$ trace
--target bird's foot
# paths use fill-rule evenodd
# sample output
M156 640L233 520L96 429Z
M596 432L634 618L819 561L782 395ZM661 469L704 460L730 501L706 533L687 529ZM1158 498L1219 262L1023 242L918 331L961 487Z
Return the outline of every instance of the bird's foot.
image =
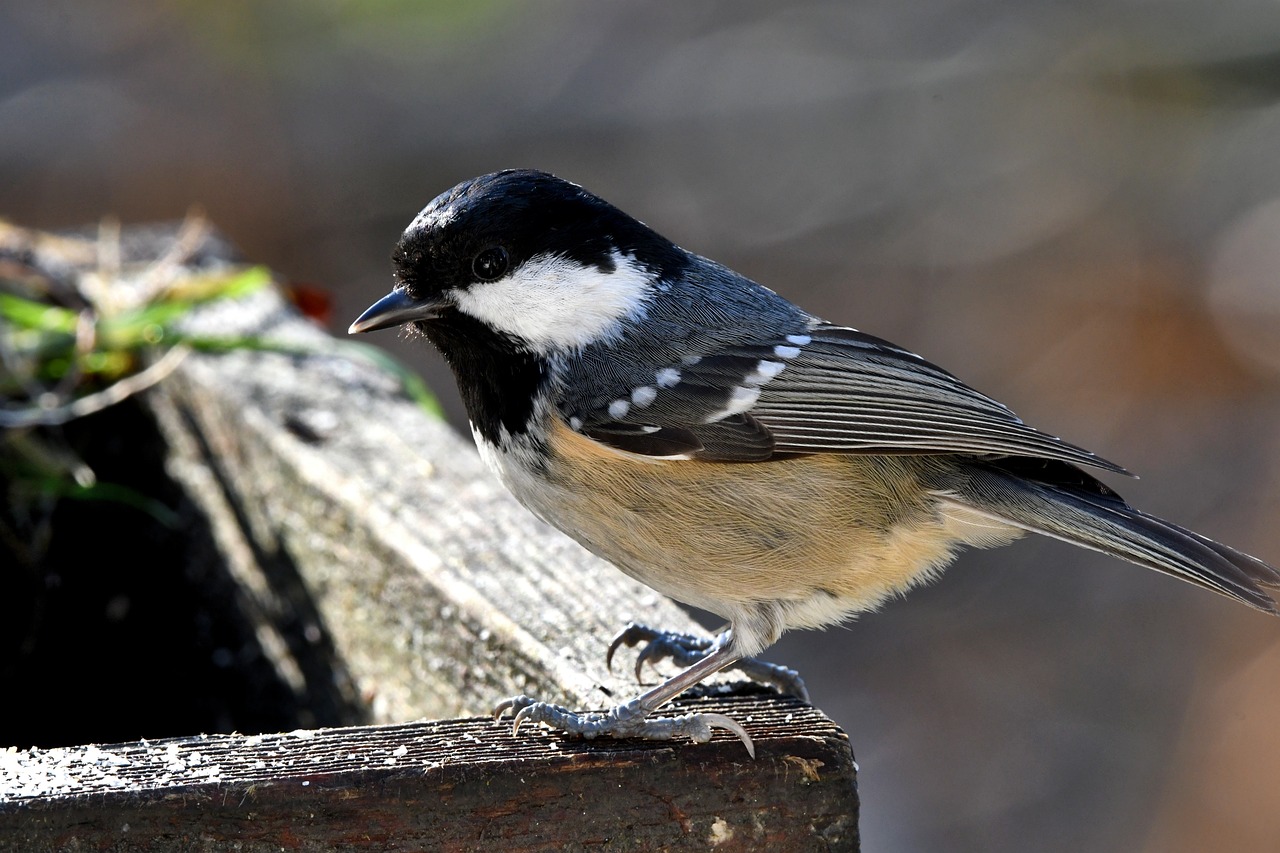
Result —
M697 743L709 742L714 729L724 729L734 733L741 739L751 757L755 757L754 744L744 728L732 718L722 714L704 713L667 717L651 717L637 699L603 712L576 712L522 695L503 700L494 709L494 719L498 719L509 710L514 716L513 734L517 734L524 723L540 723L568 734L590 739L602 736L666 741L686 737Z
M615 652L622 646L633 647L643 644L635 662L635 678L640 682L644 664L654 665L665 658L682 667L690 666L707 656L721 643L729 639L724 635L715 639L687 634L659 630L642 624L630 623L610 641L605 664L611 669ZM730 666L742 672L751 679L772 685L785 694L794 696L806 702L810 701L808 691L799 672L791 668L754 658L742 658Z

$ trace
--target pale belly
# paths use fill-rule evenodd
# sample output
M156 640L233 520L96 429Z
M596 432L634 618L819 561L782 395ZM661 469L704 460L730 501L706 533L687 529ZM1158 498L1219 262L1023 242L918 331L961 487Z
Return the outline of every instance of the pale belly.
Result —
M990 546L1014 540L1021 531L969 511L938 493L937 462L917 457L819 455L760 463L733 464L692 461L658 461L617 453L557 423L550 433L551 460L547 477L532 475L487 453L487 459L519 499L535 513L638 580L678 600L730 617L765 603L777 603L785 612L785 627L820 627L874 606L941 570L962 545Z

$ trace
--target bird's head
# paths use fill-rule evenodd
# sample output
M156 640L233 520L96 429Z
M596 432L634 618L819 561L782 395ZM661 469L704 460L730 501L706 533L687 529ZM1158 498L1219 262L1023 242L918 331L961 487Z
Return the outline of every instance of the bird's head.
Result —
M576 185L540 171L509 170L464 181L436 198L413 220L400 239L393 254L396 282L394 289L362 314L348 330L355 334L412 322L431 336L432 325L456 323L482 328L502 338L507 345L536 354L578 349L612 336L627 319L641 316L661 281L675 280L688 258L685 252L638 221Z

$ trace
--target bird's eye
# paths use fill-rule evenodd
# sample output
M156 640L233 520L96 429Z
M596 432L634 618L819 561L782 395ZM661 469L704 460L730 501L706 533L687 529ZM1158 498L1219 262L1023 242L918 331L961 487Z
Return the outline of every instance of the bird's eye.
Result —
M509 260L507 251L502 246L493 246L483 250L473 259L472 270L475 276L482 281L493 281L499 278L507 271Z

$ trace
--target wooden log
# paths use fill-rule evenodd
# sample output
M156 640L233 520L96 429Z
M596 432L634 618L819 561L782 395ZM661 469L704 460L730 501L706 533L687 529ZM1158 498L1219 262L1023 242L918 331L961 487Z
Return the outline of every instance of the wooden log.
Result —
M259 735L206 736L101 747L0 752L0 849L29 851L80 850L353 850L651 850L687 848L726 851L857 850L857 814L849 810L854 769L845 735L822 714L795 700L759 695L723 700L704 698L681 703L679 709L730 713L746 723L759 751L753 762L735 737L720 732L711 743L697 746L609 740L587 742L533 729L512 737L510 724L483 718Z

